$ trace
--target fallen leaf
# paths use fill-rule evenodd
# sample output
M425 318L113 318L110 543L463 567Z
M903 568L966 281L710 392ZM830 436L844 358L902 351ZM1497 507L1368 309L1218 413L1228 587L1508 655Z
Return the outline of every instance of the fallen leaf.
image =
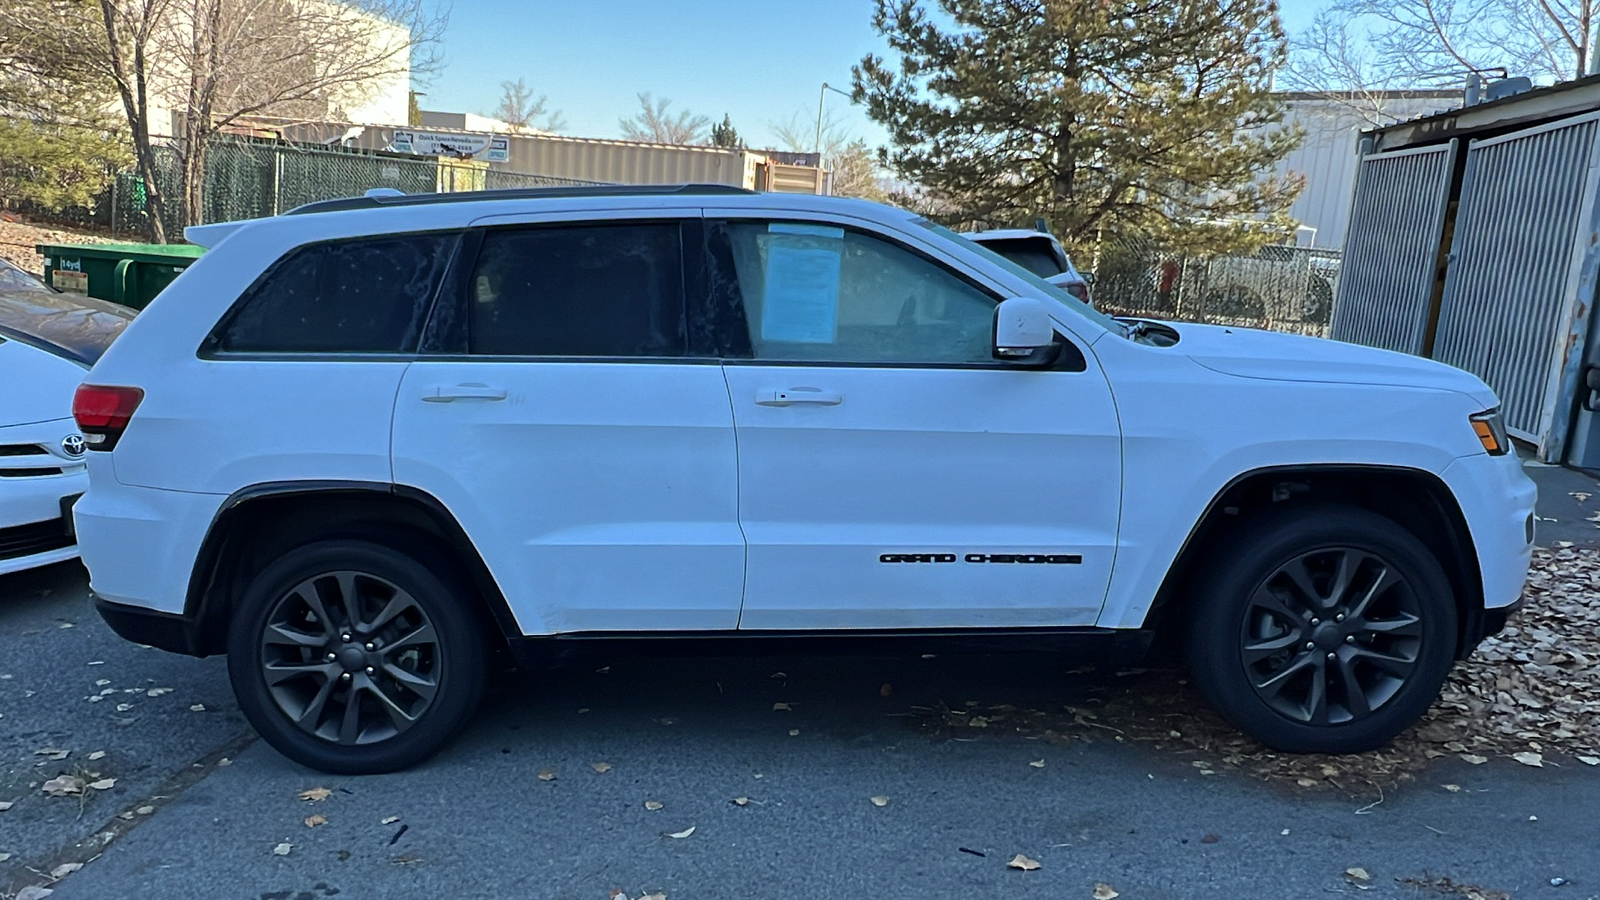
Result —
M224 767L228 766L232 764L232 759L225 757L218 759L216 766L219 767Z
M686 838L692 835L696 829L695 825L690 827L680 832L664 833L664 836L669 838L680 839Z
M1600 757L1588 756L1578 756L1577 759L1583 764L1591 766L1600 766Z
M1521 764L1533 767L1543 767L1543 758L1541 753L1529 752L1524 751L1512 754L1512 758Z
M305 818L304 823L306 827L313 828L327 823L327 817L317 814Z
M83 781L75 775L61 775L46 782L42 785L41 790L48 795L58 797L73 794L82 794Z
M408 852L399 856L392 858L391 862L397 865L410 865L415 863L421 861L420 857Z
M97 679L95 682L95 686L99 687L103 687L112 683L109 679Z
M63 863L51 869L50 874L51 878L58 880L84 867L83 863Z
M1040 863L1020 853L1007 863L1007 867L1025 871L1030 871L1040 869Z
M611 668L609 665L600 668L596 670L596 674L608 674Z
M1447 791L1454 793L1461 792L1462 789L1460 785L1456 784L1444 784L1440 786Z
M1046 763L1044 759L1040 759L1029 763L1030 767L1040 768L1044 768Z
M1477 765L1482 765L1488 761L1486 757L1474 754L1462 754L1460 758L1470 764Z
M665 807L662 802L653 800L646 800L643 805L646 810L653 811L657 811Z
M1574 491L1576 492L1569 492L1569 495L1575 498L1580 502L1586 501L1591 495L1589 492Z
M602 762L591 763L591 768L598 774L603 774L609 771L613 768L609 762Z
M1220 836L1214 833L1208 833L1201 838L1201 843L1206 844L1214 844L1220 842Z
M0 853L0 864L10 859L12 854L8 853Z
M89 754L87 758L91 761L102 759L106 756L106 752L102 750L103 751L95 751Z
M791 704L787 702L775 702L772 708L774 711L787 710L791 710L792 708Z
M205 711L206 707L200 703L196 703L189 707L190 711L200 712Z
M797 729L789 729L789 736L798 736L800 733L800 729L796 728Z
M320 802L325 800L330 797L333 791L324 787L316 787L299 793L299 799L311 802Z
M137 815L145 816L153 814L155 810L154 806L145 805L137 808L135 811Z
M539 780L548 782L553 781L557 778L554 769L547 768L539 771L536 776Z
M1096 883L1093 893L1094 900L1115 900L1120 894L1109 885L1104 883Z
M769 677L775 679L783 679L788 677L786 673L779 671L780 672L775 672Z
M16 895L15 900L42 900L54 893L53 889L43 887L35 885L30 885L21 889Z
M108 790L116 785L116 778L106 778L89 783L89 787L96 790Z
M658 892L656 893L644 894L637 900L666 900L666 894L663 892Z
M747 806L750 802L750 798L744 796L734 798L731 802L735 805L742 807Z
M286 842L277 844L272 851L275 855L284 856L289 855L292 849L292 844Z
M1361 882L1370 881L1370 875L1364 868L1358 867L1353 867L1345 869L1345 875L1352 880Z
M119 712L125 712L130 710L133 708L132 704L126 703L120 703L116 705L116 710Z
M14 801L0 801L0 811L5 811L10 809L13 805Z
M400 820L400 816L389 816L380 820L380 824L385 825L392 824Z
M53 748L46 747L35 751L35 755L43 756L52 761L58 761L66 759L70 754L71 751L67 749Z
M881 685L879 692L880 696L886 698L892 695L893 691L893 686L889 683L885 683Z

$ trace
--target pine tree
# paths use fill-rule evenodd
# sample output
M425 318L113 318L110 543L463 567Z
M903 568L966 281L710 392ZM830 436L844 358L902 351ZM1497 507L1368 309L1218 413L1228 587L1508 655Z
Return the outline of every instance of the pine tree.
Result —
M1282 235L1297 185L1267 172L1298 140L1298 131L1282 127L1282 106L1269 92L1270 73L1284 59L1285 43L1273 0L941 0L932 16L923 0L877 0L873 23L900 58L896 64L868 55L855 69L855 96L892 137L882 161L945 213L939 218L952 222L1023 223L1042 216L1063 240L1083 247L1102 235L1147 239L1186 252L1223 252L1247 248Z
M742 147L743 143L737 131L732 124L729 116L725 114L723 121L719 124L713 124L710 133L711 142L713 146L728 148L735 148Z

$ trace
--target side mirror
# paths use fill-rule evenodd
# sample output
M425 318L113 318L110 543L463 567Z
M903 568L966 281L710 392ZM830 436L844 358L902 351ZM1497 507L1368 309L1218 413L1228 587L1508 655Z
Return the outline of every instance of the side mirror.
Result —
M1000 302L995 311L993 356L998 359L1025 360L1056 346L1055 328L1045 304L1037 299L1022 297L1013 297Z

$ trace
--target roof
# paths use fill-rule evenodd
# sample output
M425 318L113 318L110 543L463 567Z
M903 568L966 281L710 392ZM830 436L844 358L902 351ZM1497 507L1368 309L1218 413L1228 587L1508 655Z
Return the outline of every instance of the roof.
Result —
M1600 108L1600 74L1517 93L1489 101L1425 116L1373 129L1367 133L1374 136L1375 150L1391 150L1405 147L1442 143L1455 138L1480 138L1536 125L1543 122L1594 111Z
M682 185L591 185L417 194L369 194L365 196L319 201L303 205L287 211L284 215L294 215L349 210L503 200L585 197L687 195L743 195L756 193L743 188L716 184L686 184Z

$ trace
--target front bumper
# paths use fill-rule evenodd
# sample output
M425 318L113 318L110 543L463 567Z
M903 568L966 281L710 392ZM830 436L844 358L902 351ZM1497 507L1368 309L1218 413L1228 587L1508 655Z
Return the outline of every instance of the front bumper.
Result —
M95 609L117 635L132 642L186 655L199 656L197 633L194 622L182 615L114 602L99 596L94 596Z

